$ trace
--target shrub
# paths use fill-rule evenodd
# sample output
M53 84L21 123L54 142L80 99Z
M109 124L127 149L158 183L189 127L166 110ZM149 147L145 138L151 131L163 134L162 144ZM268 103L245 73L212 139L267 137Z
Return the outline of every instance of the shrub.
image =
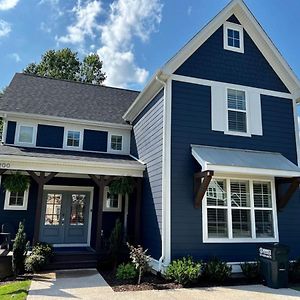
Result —
M289 277L291 281L296 282L300 282L300 258L293 262L290 262L289 265Z
M138 271L138 285L140 284L142 276L149 268L149 266L150 256L145 253L147 253L147 249L145 250L139 245L136 247L133 246L128 243L127 244L127 245L130 251L130 258L135 267Z
M19 226L13 246L12 267L12 268L15 275L18 275L24 273L24 264L27 252L29 246L29 242L27 242L26 234L25 232L25 228L23 222L19 222Z
M45 260L47 264L53 256L53 249L52 245L45 243L38 243L33 247L32 251L32 255L42 256L46 259Z
M226 262L223 262L217 258L212 259L214 260L209 261L206 265L204 273L208 280L212 282L219 283L223 283L231 274L231 270L232 270L231 266L228 266Z
M201 273L202 266L202 262L194 262L192 258L193 257L183 257L182 259L178 259L171 262L171 263L168 267L165 274L167 279L169 279L175 282L183 285L187 285L197 280Z
M44 265L46 265L47 262L45 257L42 255L34 254L32 254L26 258L25 261L25 270L28 272L32 272L34 273L41 270Z
M246 278L250 280L256 279L260 277L260 264L259 262L249 263L245 262L240 265L243 273Z
M137 276L137 271L132 263L126 263L128 264L123 263L122 264L118 266L116 273L116 278L120 280L131 280L136 278Z

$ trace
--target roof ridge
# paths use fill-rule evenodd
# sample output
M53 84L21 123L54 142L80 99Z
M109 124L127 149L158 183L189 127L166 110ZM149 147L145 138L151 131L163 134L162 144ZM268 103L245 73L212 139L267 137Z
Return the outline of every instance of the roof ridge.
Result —
M35 74L24 73L20 72L16 72L15 75L21 75L34 77L38 78L45 79L53 80L66 82L79 84L96 87L98 88L101 87L112 89L114 89L126 91L138 93L142 92L141 91L124 88L110 86L93 84L91 83L86 83L72 80L64 79L60 79L51 77L43 76Z

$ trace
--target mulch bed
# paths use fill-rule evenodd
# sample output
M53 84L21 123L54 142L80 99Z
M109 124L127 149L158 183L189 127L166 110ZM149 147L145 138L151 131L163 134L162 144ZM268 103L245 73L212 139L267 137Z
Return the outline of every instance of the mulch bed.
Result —
M150 273L144 275L141 284L137 286L136 282L130 281L119 280L115 278L115 273L111 271L105 271L101 270L100 272L106 281L112 288L116 292L133 291L156 290L176 289L183 288L183 286L172 282L168 281L161 276ZM262 283L260 279L250 281L243 277L232 277L227 280L223 283L219 285L208 281L203 278L196 282L188 286L184 286L187 288L208 287L223 286L232 286L260 284Z
M156 290L162 290L171 289L182 288L182 285L181 285L166 281L165 279L158 275L157 276L153 274L150 273L143 276L142 281L140 285L137 285L136 282L130 281L119 280L115 278L115 274L111 271L100 271L101 274L109 285L110 285L115 292L133 291Z

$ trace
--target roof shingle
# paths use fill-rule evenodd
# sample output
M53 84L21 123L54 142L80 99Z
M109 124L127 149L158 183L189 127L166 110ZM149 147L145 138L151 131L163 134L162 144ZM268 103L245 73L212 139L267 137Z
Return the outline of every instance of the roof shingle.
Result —
M13 112L43 115L66 118L104 122L121 124L125 123L122 116L139 94L139 92L130 90L82 83L55 79L20 73L16 73L0 102L0 111Z

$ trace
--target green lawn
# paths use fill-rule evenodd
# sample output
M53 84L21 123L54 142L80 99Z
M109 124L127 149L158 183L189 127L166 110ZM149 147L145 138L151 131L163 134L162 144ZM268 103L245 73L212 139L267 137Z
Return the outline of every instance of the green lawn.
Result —
M23 281L19 281L2 285L0 285L0 299L3 300L7 300L11 299L18 300L22 300L26 299L30 285L31 280L25 280Z

